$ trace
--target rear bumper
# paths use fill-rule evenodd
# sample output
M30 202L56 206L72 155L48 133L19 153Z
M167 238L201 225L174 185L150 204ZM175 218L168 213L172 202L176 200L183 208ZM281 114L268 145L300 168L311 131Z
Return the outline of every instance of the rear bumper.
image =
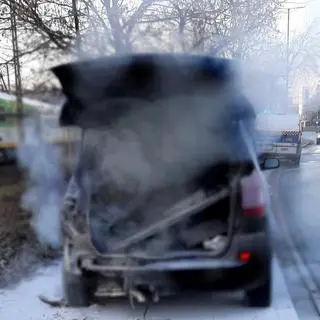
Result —
M273 158L285 161L292 161L294 162L298 160L301 156L301 152L297 152L297 153L288 154L274 153L265 153L264 156L268 158Z
M248 290L258 287L266 281L268 274L268 265L271 264L271 259L263 264L261 260L259 264L255 261L241 265L223 269L199 270L190 272L188 271L182 271L178 273L171 273L171 275L175 280L179 287L183 291L190 290L213 291L225 291Z
M264 153L264 156L272 158L287 157L295 157L301 154L298 151L294 153Z
M222 261L218 264L211 261L202 259L195 262L186 259L178 263L174 262L168 263L158 263L151 266L150 264L147 268L131 269L125 272L121 272L122 275L129 274L133 287L146 287L150 285L156 288L161 287L158 293L165 292L176 293L190 291L224 291L247 290L255 288L264 283L267 278L268 272L268 266L271 262L271 255L267 260L261 261L254 260L248 263L237 263L233 261ZM103 279L115 279L113 271L113 276L109 277L110 273L102 270L104 269L92 268L92 263L89 270L99 273ZM137 282L134 276L137 275ZM158 279L161 279L161 283L159 283Z
M130 257L128 255L103 257L82 256L79 260L82 269L100 274L104 278L126 277L128 273L134 283L136 273L138 281L137 286L152 284L156 287L160 285L170 287L174 283L174 291L199 290L208 290L212 291L250 289L258 286L264 281L267 274L267 269L271 259L271 248L267 234L262 232L257 234L238 235L233 239L233 244L228 253L222 258L210 257L210 252L201 251L195 252L171 252L172 257L166 256L138 258ZM239 252L246 251L251 253L252 257L248 262L243 262L238 259ZM171 279L166 285L162 280L157 285L157 279L163 279Z

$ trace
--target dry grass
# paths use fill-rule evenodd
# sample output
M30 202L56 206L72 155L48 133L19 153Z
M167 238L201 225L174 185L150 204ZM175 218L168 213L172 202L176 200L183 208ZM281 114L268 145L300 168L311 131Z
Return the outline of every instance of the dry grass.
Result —
M21 197L24 191L25 185L23 177L16 166L4 166L0 168L0 276L0 284L3 285L18 279L33 265L38 262L56 257L56 253L52 250L39 244L33 231L30 222L31 214L21 208Z
M8 260L3 258L3 254L5 256L14 254L14 249L16 248L16 244L26 240L30 233L29 214L20 208L20 202L21 196L24 190L24 185L22 177L16 168L4 167L0 172L1 185L0 188L0 252L2 260Z

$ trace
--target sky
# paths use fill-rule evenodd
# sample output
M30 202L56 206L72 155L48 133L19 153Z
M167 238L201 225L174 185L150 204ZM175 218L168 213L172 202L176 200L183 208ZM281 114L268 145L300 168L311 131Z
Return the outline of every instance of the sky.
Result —
M306 8L295 9L291 10L290 19L290 34L293 35L296 33L305 31L307 27L311 24L314 19L320 18L320 0L297 0L293 1L288 1L285 7L287 8L304 7ZM287 19L288 15L286 11L284 11L282 16L279 22L279 27L281 32L286 33L287 31Z

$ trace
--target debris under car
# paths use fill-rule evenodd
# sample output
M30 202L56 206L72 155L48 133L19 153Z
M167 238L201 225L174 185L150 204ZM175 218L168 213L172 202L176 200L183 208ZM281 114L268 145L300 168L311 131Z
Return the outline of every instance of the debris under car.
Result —
M132 300L143 302L149 299L156 301L162 296L197 290L244 290L249 305L266 307L271 304L271 251L263 183L250 150L251 145L254 151L254 139L246 141L241 133L240 124L252 138L256 113L237 85L237 78L231 61L206 56L162 54L138 54L102 58L56 66L53 71L60 81L67 100L61 110L60 122L62 126L77 126L83 129L78 162L65 197L61 220L64 245L64 289L67 302L72 306L86 306L96 297L128 296ZM262 169L276 168L278 164L270 159L265 159L259 164Z

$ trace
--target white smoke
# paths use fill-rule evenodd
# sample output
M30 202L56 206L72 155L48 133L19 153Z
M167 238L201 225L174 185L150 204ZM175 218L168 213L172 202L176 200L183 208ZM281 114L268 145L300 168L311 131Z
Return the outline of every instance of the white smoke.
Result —
M103 182L103 176L120 189L134 192L137 184L144 190L185 183L190 177L209 164L213 158L216 162L232 158L231 150L224 133L228 128L223 127L223 119L227 110L228 99L217 95L214 100L212 94L210 97L183 97L155 102L151 104L147 103L145 107L139 106L128 115L114 124L110 129L101 131L97 130L89 130L86 136L84 145L88 148L87 152L94 154L98 157L96 170L99 171L100 182ZM141 101L132 104L143 104Z
M140 195L152 189L163 188L173 184L182 185L188 182L190 178L212 163L227 160L235 161L245 157L241 150L237 150L236 136L231 133L232 125L229 118L234 102L239 96L238 87L232 83L232 85L221 85L210 92L201 92L153 102L144 102L137 100L130 100L131 110L127 115L119 119L106 130L99 130L91 129L86 132L84 144L84 153L80 160L87 166L93 165L90 172L91 180L97 188L104 184L113 185L116 189L133 194ZM60 245L60 211L62 203L64 190L63 171L60 165L61 156L58 149L44 141L35 123L29 121L24 124L25 132L25 142L18 148L18 159L21 166L28 172L29 184L22 200L24 206L33 212L33 223L39 239L55 247ZM155 215L163 204L150 204L147 208ZM172 194L165 201L176 200L177 194ZM165 244L163 239L158 239L159 243ZM146 215L145 220L151 218ZM173 85L180 86L179 82Z
M22 200L22 204L25 209L31 211L33 215L32 223L39 240L56 248L60 245L60 209L62 201L62 197L64 188L63 178L63 174L59 164L60 153L58 148L48 144L44 140L40 130L38 120L29 118L23 123L24 141L19 147L17 151L18 162L27 175L27 190L24 194Z

